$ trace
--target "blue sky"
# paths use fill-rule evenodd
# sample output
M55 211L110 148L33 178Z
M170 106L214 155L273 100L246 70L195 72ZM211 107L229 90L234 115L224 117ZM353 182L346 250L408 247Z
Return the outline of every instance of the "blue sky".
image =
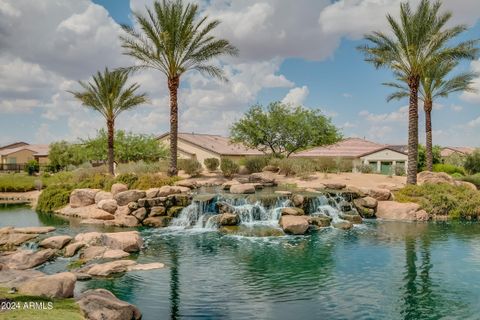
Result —
M241 50L239 58L221 60L231 78L230 84L223 84L194 73L185 76L180 94L181 130L227 134L230 123L239 117L252 104L283 100L323 110L342 129L345 136L358 136L386 143L404 144L406 140L406 101L386 102L385 98L391 90L380 84L392 80L389 70L376 70L364 61L361 53L356 50L364 33L385 28L385 12L397 13L399 0L343 0L332 3L326 0L301 0L298 7L293 8L288 1L274 0L257 1L241 0L230 3L225 0L207 1L197 0L204 12L223 21L219 35L226 37ZM131 23L131 9L139 10L150 4L148 0L81 0L74 5L66 4L60 5L47 0L48 11L41 11L51 23L28 20L32 25L12 30L25 38L25 44L11 45L0 58L0 73L4 72L0 86L0 108L1 144L16 140L45 143L60 139L72 140L78 137L92 136L104 124L98 115L79 106L64 90L78 89L76 80L88 80L89 75L107 65L112 67L132 63L121 52L117 35L120 31L118 24ZM437 107L433 114L434 142L446 145L478 145L476 137L480 131L480 94L467 94L460 93L438 101ZM142 107L121 117L118 122L119 128L144 133L159 134L168 129L168 99L163 76L154 72L144 72L134 78L152 98L152 105ZM455 7L449 2L445 3L454 14L455 23L466 23L473 27L458 40L480 38L480 9L477 0L460 0ZM14 25L19 17L30 13L21 4L12 0L0 12L1 20ZM457 71L480 70L480 61L462 63ZM50 37L35 47L35 30L44 30ZM2 33L4 25L0 24L0 43L8 40L8 32ZM423 115L419 129L423 131ZM474 84L480 88L480 79Z

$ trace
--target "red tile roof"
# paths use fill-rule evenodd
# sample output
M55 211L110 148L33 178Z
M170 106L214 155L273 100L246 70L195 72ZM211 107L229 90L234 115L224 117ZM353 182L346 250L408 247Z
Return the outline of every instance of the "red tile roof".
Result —
M0 152L0 156L3 156L11 154L20 151L25 150L29 150L33 152L35 156L48 156L49 152L49 145L25 145L19 147L13 148L1 149Z
M472 147L443 147L441 151L441 155L442 157L446 157L456 152L461 153L467 155L473 153L473 151L476 149Z

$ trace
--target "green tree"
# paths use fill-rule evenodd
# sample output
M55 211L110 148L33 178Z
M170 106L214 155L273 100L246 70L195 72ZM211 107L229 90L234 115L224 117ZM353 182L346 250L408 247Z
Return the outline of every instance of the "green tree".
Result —
M420 93L419 97L423 101L425 116L426 144L426 168L429 172L433 170L433 146L431 114L433 107L433 102L440 97L446 98L452 93L462 91L475 91L472 85L473 81L478 74L471 72L465 72L457 75L449 79L445 79L451 71L458 65L458 62L447 61L431 65L425 72L421 79ZM390 101L394 99L401 99L409 96L409 89L403 83L401 78L399 82L389 83L385 83L385 85L398 89L397 91L388 96L387 100Z
M420 145L419 144L418 155L418 160L417 164L418 168L417 167L418 171L423 171L428 168L427 167L427 150L426 146ZM442 163L441 150L441 146L435 145L432 149L432 162L433 164L437 164Z
M320 110L311 110L300 106L296 107L292 107L279 102L273 102L265 109L260 105L252 106L240 120L234 123L230 131L230 137L233 142L242 143L248 147L257 149L277 157L282 156L288 157L294 152L311 147L330 144L334 143L341 139L341 135L338 130L332 123L330 119L321 114Z
M139 89L139 85L135 83L127 85L129 75L129 71L121 70L109 71L107 67L103 73L99 72L93 76L93 81L89 83L79 82L84 91L70 91L83 105L94 110L99 112L106 120L108 135L108 169L110 174L114 175L114 129L115 121L121 112L132 109L137 106L146 103L148 100L145 93L139 94L135 93Z
M55 143L50 144L49 159L49 165L52 171L58 171L63 169L69 165L79 165L87 161L88 159L87 155L82 145L69 143L66 141L53 142Z
M434 65L444 61L455 61L462 58L474 58L477 52L475 40L452 44L451 40L467 29L465 25L458 25L451 27L445 27L452 15L450 12L440 13L441 3L437 1L422 0L414 12L407 1L400 5L400 18L398 21L390 15L386 15L393 35L383 32L374 32L365 37L369 44L359 48L366 56L365 60L373 64L376 68L387 67L393 70L397 78L404 80L409 92L408 156L407 184L416 184L417 176L418 136L418 93L420 82L426 71Z
M470 174L475 174L480 172L480 149L476 149L472 154L467 155L464 166L465 170Z
M140 69L151 68L161 71L167 78L170 97L170 144L171 162L169 170L169 175L175 175L177 170L178 105L177 99L180 77L189 70L195 70L220 79L226 80L223 70L216 65L209 63L212 59L224 55L237 55L237 49L224 39L217 39L212 33L219 24L220 20L207 21L208 17L199 17L199 7L194 4L184 4L181 0L171 1L164 0L161 2L155 1L152 8L146 8L147 14L133 13L140 30L128 26L122 26L128 35L121 37L126 54L135 58L139 63L133 69Z

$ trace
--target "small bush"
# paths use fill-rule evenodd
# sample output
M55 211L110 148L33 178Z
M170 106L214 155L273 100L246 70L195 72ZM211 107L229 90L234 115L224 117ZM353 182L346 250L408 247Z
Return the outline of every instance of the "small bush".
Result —
M261 172L263 168L269 164L269 158L265 156L259 156L257 157L247 157L245 160L245 166L250 173L252 173Z
M178 162L178 169L180 170L184 170L188 175L193 176L198 176L202 171L202 167L200 163L195 159L179 159Z
M138 178L131 188L133 189L137 189L146 190L150 188L158 188L167 185L173 185L175 182L180 180L180 178L176 176L172 177L169 177L157 174L158 175L146 175L146 174L138 177Z
M344 172L351 172L353 169L353 161L348 159L341 158L337 158L335 159L336 171L337 173Z
M314 160L302 158L286 158L282 159L272 159L269 164L279 168L279 173L288 176L297 175L303 178L306 178L312 174L317 170L317 162Z
M138 175L150 173L153 174L163 172L167 173L169 165L168 160L161 160L154 162L146 162L142 161L125 163L120 163L117 167L115 172L120 175L125 174L133 173Z
M212 172L216 171L218 168L220 164L220 161L216 158L207 158L204 160L204 164L209 171Z
M455 173L457 173L463 175L465 174L465 172L463 168L449 164L434 164L433 167L433 171L436 172L444 172L451 175Z
M396 200L400 202L413 202L417 203L430 214L439 215L447 215L451 218L456 219L460 218L469 220L472 219L477 219L480 212L480 199L478 191L472 190L465 186L454 186L447 184L426 184L422 185L410 185L402 189L395 193Z
M39 172L39 163L35 160L31 160L27 162L24 170L31 176Z
M394 172L396 176L402 176L406 175L405 166L406 165L400 164L402 165L396 164L394 168Z
M476 174L468 176L462 177L461 180L469 182L474 184L478 188L480 188L480 173L478 174Z
M452 178L457 179L461 179L465 178L463 174L458 173L455 173L451 174Z
M474 152L466 157L464 167L466 171L470 174L473 174L480 173L480 150L476 149Z
M139 179L137 175L133 173L123 173L125 174L121 174L116 177L114 183L122 183L128 186L129 189L132 189L135 184L138 180Z
M373 171L372 167L370 165L366 164L362 164L358 166L357 165L357 170L362 173L367 174L372 173Z
M55 185L46 188L40 195L37 203L36 210L42 212L51 212L64 206L68 204L70 194L73 189L72 185Z
M230 177L231 177L239 171L239 165L235 162L232 160L227 158L223 158L222 160L221 158L221 163L220 168L224 176L229 178Z
M35 190L35 183L36 177L28 176L24 174L6 174L4 175L0 175L0 192L23 192Z

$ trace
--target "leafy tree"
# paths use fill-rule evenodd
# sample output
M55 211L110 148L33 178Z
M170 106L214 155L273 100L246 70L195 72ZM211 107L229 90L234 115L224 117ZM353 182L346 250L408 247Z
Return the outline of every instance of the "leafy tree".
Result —
M127 85L129 75L127 71L121 70L109 71L107 67L103 73L99 72L93 76L93 82L87 83L80 81L79 82L84 91L70 91L83 105L100 113L105 118L108 132L108 168L110 174L114 175L114 129L115 121L121 112L132 109L137 106L147 102L147 97L145 93L136 95L139 85L135 83Z
M252 106L243 117L232 126L230 133L230 137L233 142L242 143L248 147L257 149L277 157L284 156L288 157L294 152L311 147L325 145L334 143L341 139L341 135L338 130L332 123L330 119L321 114L320 110L311 110L300 106L296 107L292 107L279 102L273 102L265 109L260 105Z
M64 168L69 165L73 165L77 166L87 161L88 159L87 155L82 145L69 143L66 141L53 142L55 143L50 144L49 159L49 165L51 170L56 172Z
M475 174L480 172L480 150L476 149L472 154L467 155L464 166L466 171L470 174Z
M374 32L365 37L369 44L359 48L366 56L365 60L373 64L376 68L385 67L392 69L396 77L404 81L409 90L408 157L407 184L416 184L417 178L418 134L418 92L421 80L429 69L440 62L449 61L456 61L462 58L474 58L477 52L475 40L452 44L451 40L467 29L463 24L450 27L445 26L452 16L450 12L440 13L441 3L437 1L421 0L416 10L412 12L409 2L400 3L400 20L395 19L392 15L387 15L392 35L385 32Z
M433 103L435 99L442 97L446 98L450 94L455 92L464 91L474 92L472 85L474 79L478 74L471 72L464 72L449 79L445 79L448 75L458 64L458 62L447 61L431 65L425 72L421 79L420 94L420 98L424 104L425 119L426 139L426 168L429 172L433 170L432 130L431 115L433 108ZM396 99L401 99L409 96L409 89L402 83L401 78L399 82L389 83L385 83L385 85L393 87L399 90L390 95L387 99L389 101Z
M423 171L428 168L427 167L427 150L425 146L421 145L419 145L418 154L418 162L417 160L418 171ZM437 145L434 145L432 149L432 160L433 164L437 164L442 163L441 151L441 147Z
M211 60L222 55L236 55L238 50L226 40L217 38L211 34L219 24L220 20L207 21L208 16L199 17L199 7L195 4L184 4L181 0L171 1L164 0L161 2L155 1L152 8L147 8L147 14L133 13L140 30L135 29L130 26L122 26L128 35L120 37L126 54L135 58L138 63L133 69L142 69L149 68L161 71L167 78L170 97L170 145L171 161L169 174L174 176L177 172L177 145L178 123L178 107L177 96L180 83L180 77L189 70L195 70L226 81L223 71L218 65L210 64Z

